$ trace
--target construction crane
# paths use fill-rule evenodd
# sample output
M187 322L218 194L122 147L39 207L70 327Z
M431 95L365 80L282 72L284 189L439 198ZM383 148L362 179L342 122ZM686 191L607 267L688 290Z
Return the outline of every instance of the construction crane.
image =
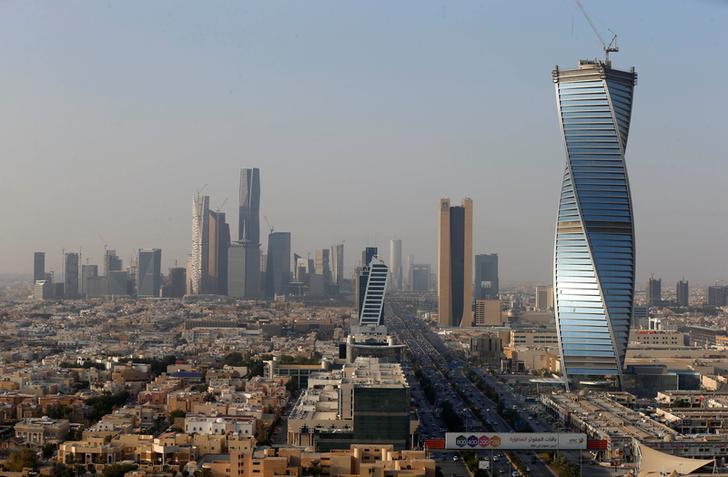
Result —
M608 45L607 43L606 43L584 8L580 0L575 0L576 4L599 40L602 44L605 55L605 63L609 63L609 52L619 52L619 48L617 44L617 36L612 30L608 30L614 35Z
M219 213L220 213L227 202L228 198L226 197L222 203L214 210Z
M268 216L264 216L264 218L268 226L269 230L271 234L274 232L274 228L269 221L267 217Z

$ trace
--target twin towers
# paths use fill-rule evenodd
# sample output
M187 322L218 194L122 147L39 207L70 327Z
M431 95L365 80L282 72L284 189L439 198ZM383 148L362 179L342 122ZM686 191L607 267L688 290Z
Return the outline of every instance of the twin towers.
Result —
M568 385L578 386L588 383L620 383L632 319L635 278L635 237L631 196L625 161L625 154L631 118L636 72L613 69L608 61L582 60L575 69L554 69L553 74L559 119L566 155L555 234L553 270L555 314L563 374ZM461 206L452 207L448 199L442 199L440 205L438 290L440 323L444 326L463 327L472 326L472 263L472 201L466 198Z

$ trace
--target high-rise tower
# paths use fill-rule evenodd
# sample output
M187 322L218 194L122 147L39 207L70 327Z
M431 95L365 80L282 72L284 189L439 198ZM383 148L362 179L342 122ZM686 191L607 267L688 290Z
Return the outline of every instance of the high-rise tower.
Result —
M383 307L388 277L388 268L386 264L375 256L367 266L366 282L361 306L359 312L359 323L361 326L370 325L378 326L383 324Z
M492 254L480 254L475 256L475 280L474 293L475 299L494 299L499 297L499 268L498 255L494 253Z
M259 207L260 209L260 176L258 168L245 168L241 170L240 178L239 201L239 228L238 241L249 241L260 244Z
M207 287L205 282L208 274L208 256L209 248L208 240L209 236L208 232L209 222L209 196L204 196L198 193L193 197L192 214L192 253L190 259L188 277L189 287L188 292L193 295L205 293Z
M207 288L206 293L222 295L226 295L228 286L228 250L230 246L230 233L229 226L226 222L225 213L220 211L209 211L208 240L209 251L208 252L208 267Z
M64 281L64 294L65 298L79 298L79 254L74 252L65 254Z
M289 284L291 280L291 232L270 232L268 242L265 291L268 298L272 298L277 295L287 295Z
M139 249L138 254L137 279L137 295L140 297L158 297L160 293L161 283L161 249Z
M451 206L449 199L445 198L440 200L438 255L438 306L439 322L441 326L454 327L468 327L473 326L472 302L473 278L472 228L473 206L471 198L465 198L461 206Z
M40 280L45 280L45 252L34 252L34 267L33 276L34 282Z
M402 261L402 241L398 239L390 240L390 263L392 280L391 287L395 290L402 290L403 286Z
M556 67L553 73L559 117L567 156L555 234L554 273L555 309L563 371L568 385L607 377L620 380L629 336L633 305L635 266L635 243L631 197L625 162L625 154L632 110L633 91L637 76L634 70L627 72L613 69L608 61L580 61L577 69L563 70Z

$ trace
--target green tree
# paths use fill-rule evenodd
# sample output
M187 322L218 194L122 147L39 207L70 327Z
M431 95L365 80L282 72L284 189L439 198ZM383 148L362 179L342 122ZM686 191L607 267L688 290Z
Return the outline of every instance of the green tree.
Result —
M18 472L22 471L23 468L29 468L36 469L38 462L38 457L35 451L28 448L22 448L14 451L8 456L5 466L9 471Z
M112 464L104 468L102 472L102 477L123 477L127 472L135 470L139 467L135 464Z
M184 418L186 415L185 411L183 411L179 409L178 409L176 410L175 410L170 413L170 417L171 419L180 418Z

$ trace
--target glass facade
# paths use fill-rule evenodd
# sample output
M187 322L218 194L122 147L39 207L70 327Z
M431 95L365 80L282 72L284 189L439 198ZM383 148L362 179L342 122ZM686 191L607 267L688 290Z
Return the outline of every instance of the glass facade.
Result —
M607 63L582 61L577 69L567 70L555 69L553 73L558 108L567 157L561 192L556 231L554 261L554 284L556 319L564 375L571 384L608 377L621 379L632 314L635 270L633 214L628 180L624 157L629 129L636 73L615 70Z

